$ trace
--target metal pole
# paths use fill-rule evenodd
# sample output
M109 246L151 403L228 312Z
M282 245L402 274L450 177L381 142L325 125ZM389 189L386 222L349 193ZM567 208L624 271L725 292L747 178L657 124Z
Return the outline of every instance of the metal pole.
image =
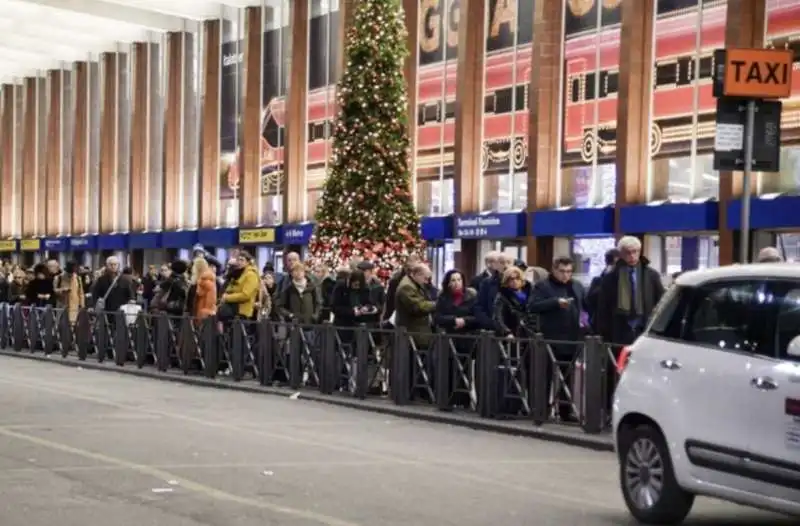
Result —
M741 263L750 263L750 215L751 193L751 176L753 160L754 129L755 111L756 111L755 100L748 100L746 107L746 118L744 152L743 189L741 212L740 258Z

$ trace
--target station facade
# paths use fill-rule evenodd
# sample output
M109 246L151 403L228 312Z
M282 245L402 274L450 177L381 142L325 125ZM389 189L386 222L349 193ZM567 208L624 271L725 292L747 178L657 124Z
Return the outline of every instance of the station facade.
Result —
M474 271L483 253L498 248L545 267L555 254L572 253L587 276L599 269L602 254L620 234L643 235L647 253L662 272L731 263L737 253L741 175L712 169L716 106L711 87L715 48L785 47L795 51L792 98L783 101L781 172L754 175L753 223L755 244L778 244L790 259L800 256L800 217L794 212L800 175L800 4L795 0L404 0L409 48L407 66L415 196L433 264L439 270L455 265ZM125 253L136 267L164 257L164 251L185 251L198 241L221 251L241 242L253 245L261 260L278 258L283 247L307 245L331 152L331 126L336 114L336 84L343 67L342 45L355 2L348 0L265 0L261 5L223 9L218 18L203 20L194 31L171 31L149 41L121 43L116 51L102 53L2 85L0 125L0 248L27 261L52 253Z

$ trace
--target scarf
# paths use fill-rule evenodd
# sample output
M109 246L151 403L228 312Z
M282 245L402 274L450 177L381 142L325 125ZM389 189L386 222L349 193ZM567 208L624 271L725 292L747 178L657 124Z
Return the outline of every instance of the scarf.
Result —
M464 298L464 289L462 288L463 289L453 290L451 292L453 304L456 306L460 306L463 302Z
M523 289L522 289L514 291L515 298L516 297L520 304L525 305L527 302L528 297L528 293Z
M297 290L301 296L304 292L307 286L307 280L297 281L293 280L293 284Z
M639 264L634 267L624 265L619 268L618 279L618 286L617 309L622 313L635 318L641 317L644 313L644 297L647 287L643 280L642 264ZM635 280L635 295L632 289L631 272L632 267Z

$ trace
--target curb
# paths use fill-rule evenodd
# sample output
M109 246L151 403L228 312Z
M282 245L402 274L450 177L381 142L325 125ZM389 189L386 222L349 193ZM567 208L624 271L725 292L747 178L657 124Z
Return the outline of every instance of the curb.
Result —
M300 391L299 399L304 400L402 418L441 424L446 424L481 431L535 439L598 451L613 452L613 444L610 438L606 436L586 435L533 426L525 427L505 421L475 418L435 410L427 411L401 406L391 405L308 392ZM207 379L203 377L187 376L113 365L113 362L80 361L72 359L64 359L57 355L34 354L4 350L0 350L0 356L4 356L76 368L117 373L132 376L201 387L278 396L288 399L297 392L290 389L247 384Z

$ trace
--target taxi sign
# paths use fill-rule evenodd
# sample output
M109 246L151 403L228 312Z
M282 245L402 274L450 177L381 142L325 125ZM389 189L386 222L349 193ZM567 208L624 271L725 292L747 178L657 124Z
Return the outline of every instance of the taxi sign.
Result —
M2 240L0 243L0 252L15 252L17 249L17 244L16 240Z
M261 228L259 229L240 229L239 234L239 244L270 244L275 242L275 228Z
M736 97L766 99L786 98L790 96L793 64L793 50L763 49L724 49L724 61L723 94L728 97Z

